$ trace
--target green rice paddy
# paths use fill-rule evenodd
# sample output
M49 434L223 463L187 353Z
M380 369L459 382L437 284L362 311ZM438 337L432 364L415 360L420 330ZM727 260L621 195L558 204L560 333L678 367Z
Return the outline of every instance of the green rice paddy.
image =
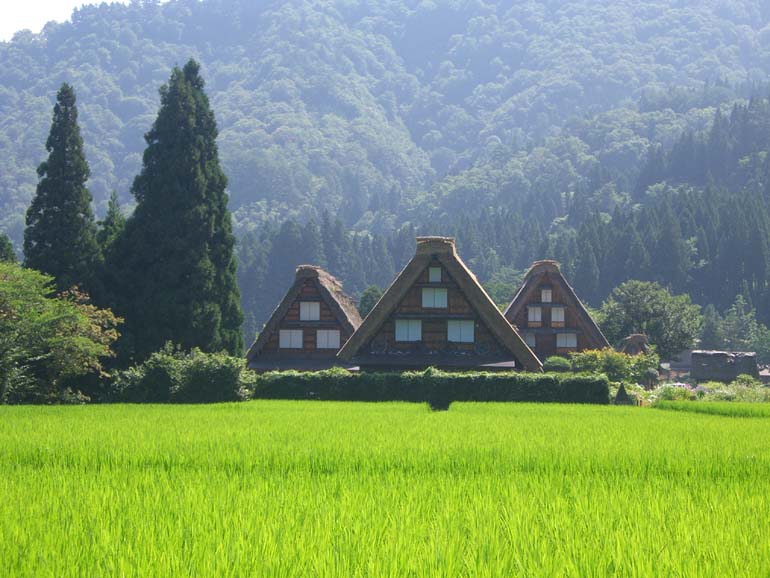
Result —
M770 576L770 421L627 407L506 404L454 404L448 412L433 413L423 405L263 401L211 406L0 407L0 576L45 578L118 577L415 577Z
M682 401L661 401L656 404L657 408L662 409L687 412L726 416L733 417L747 417L770 418L770 404L764 403L717 402L707 401L700 402Z

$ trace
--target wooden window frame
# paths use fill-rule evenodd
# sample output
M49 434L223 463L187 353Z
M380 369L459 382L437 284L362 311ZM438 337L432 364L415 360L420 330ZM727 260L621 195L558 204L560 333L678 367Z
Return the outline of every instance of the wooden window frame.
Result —
M562 306L551 307L551 326L554 328L564 328L565 326L566 312L566 308ZM561 320L554 319L554 311L561 311Z
M279 349L293 350L302 349L304 348L304 333L302 329L279 329ZM299 336L299 346L295 345L297 336ZM286 337L286 340L283 338Z
M300 301L300 321L320 321L320 302L316 301ZM317 316L313 315L308 316L307 313L308 308L312 309L314 313L317 312Z
M568 350L568 351L577 349L577 334L572 332L565 332L561 333L557 333L556 340L556 344L557 350ZM560 339L568 336L574 337L574 345L570 345L560 344Z
M538 327L542 327L542 307L538 306L527 306L527 326L535 328ZM536 310L538 313L537 315L538 319L533 319L534 316L532 315Z
M422 341L422 321L418 319L395 319L394 338L397 343L416 343ZM399 326L403 327L406 323L406 338L403 338L403 331L400 338Z
M341 333L339 329L320 329L316 331L316 348L319 349L330 350L339 349L341 345ZM336 339L331 340L333 344L336 340L336 345L332 344L330 345L330 336L336 336Z
M447 341L450 343L475 343L475 320L447 320ZM453 338L453 326L459 333L459 338ZM470 334L469 339L467 335L468 331Z
M423 287L421 291L421 304L423 309L448 309L448 292L447 288L435 287ZM436 304L438 295L443 295L443 299L438 300L439 304Z

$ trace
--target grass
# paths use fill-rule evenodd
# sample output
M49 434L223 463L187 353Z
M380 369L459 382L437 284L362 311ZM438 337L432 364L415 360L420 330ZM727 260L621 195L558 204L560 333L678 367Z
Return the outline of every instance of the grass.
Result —
M770 418L770 404L731 402L722 402L702 401L698 402L688 401L658 401L655 407L667 410L733 417L745 417Z
M0 577L64 578L90 576L310 577L661 576L768 576L770 555L770 430L766 422L636 408L513 404L456 404L447 412L432 413L423 405L259 401L211 406L2 407L0 420Z

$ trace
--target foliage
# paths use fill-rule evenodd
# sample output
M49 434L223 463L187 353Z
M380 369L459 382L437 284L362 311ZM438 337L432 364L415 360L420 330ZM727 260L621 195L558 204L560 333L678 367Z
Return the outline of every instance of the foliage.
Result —
M51 98L64 77L77 89L97 214L106 214L109 194L116 190L127 210L133 204L127 193L142 163L142 134L152 122L157 86L166 79L169 66L193 55L202 63L221 130L218 141L239 243L241 303L249 342L265 321L290 281L288 270L308 260L326 266L356 295L372 284L385 288L412 252L414 233L458 235L460 253L500 306L507 304L518 283L516 274L537 258L556 258L583 301L597 307L614 287L630 279L653 281L724 312L741 293L764 325L770 324L770 206L767 187L770 111L764 79L770 70L765 5L737 0L670 6L659 0L607 2L528 2L514 10L502 2L336 2L245 3L240 0L171 1L83 7L65 24L50 23L42 34L23 32L0 47L0 119L0 228L20 244L24 213L35 190L39 146L49 129ZM630 25L617 32L618 13Z
M182 365L180 379L171 389L171 401L178 403L204 403L238 401L244 399L247 394L243 386L254 377L250 371L245 369L244 359L229 356L223 353L206 354L194 349Z
M51 277L13 264L0 262L0 403L53 402L65 393L63 384L66 379L102 371L102 359L113 355L111 346L118 337L117 326L122 321L109 311L92 306L83 294L73 291L58 295L54 293Z
M742 295L738 295L732 305L725 312L724 316L720 316L713 306L707 308L704 315L704 325L701 337L701 347L719 350L756 352L758 364L770 364L770 329L757 321L755 309L751 308Z
M263 399L307 399L365 401L429 401L436 403L458 401L522 401L577 403L608 403L609 385L605 376L562 374L486 373L449 373L430 368L421 372L387 373L351 373L340 369L317 372L290 372L268 373L258 376L253 397Z
M514 10L502 2L340 2L300 0L288 3L173 0L83 7L65 24L50 23L42 34L23 32L0 46L0 116L0 228L20 243L24 213L35 190L39 143L46 139L52 96L64 77L77 88L97 214L104 215L113 190L130 209L128 190L142 163L142 138L157 108L155 88L165 80L169 66L194 55L204 66L221 131L218 141L237 233L244 238L239 279L249 341L267 319L288 281L285 271L303 255L319 259L356 295L373 283L385 288L414 247L408 233L460 234L462 255L499 305L507 304L518 282L508 271L521 271L537 258L556 258L585 302L597 307L612 288L629 279L653 280L724 312L740 292L758 312L758 322L770 324L769 227L766 179L770 109L763 80L770 69L764 4L730 0L672 7L660 0L605 2L528 2ZM324 231L324 212L340 218L320 244L301 246L274 242Z
M128 221L109 265L115 271L118 282L115 288L116 309L125 315L128 337L123 343L137 360L143 360L170 339L187 348L198 347L207 352L223 350L235 355L243 350L242 321L233 250L234 243L225 190L227 180L220 167L216 142L217 129L196 61L190 60L183 69L175 68L168 83L161 88L161 106L153 127L146 135L147 148L144 155L142 171L136 178L132 189L138 204Z
M383 295L383 291L376 285L371 285L364 290L364 291L361 295L360 301L358 307L359 312L362 318L365 318Z
M458 578L516 576L696 576L704 578L765 576L770 560L765 533L770 515L770 430L767 419L737 419L635 408L547 404L456 404L440 415L419 404L259 401L211 406L162 406L96 405L79 408L0 407L0 535L14 537L0 542L0 575L69 578L117 575L122 567L126 576L296 576L299 568L315 568L319 576L449 576Z
M243 359L228 356L223 353L205 353L198 349L185 353L168 342L160 351L154 353L144 362L119 372L114 381L113 388L118 399L133 403L210 403L242 400L247 395L246 389L254 375L246 369Z
M662 401L719 402L761 403L770 402L770 388L748 375L741 375L729 384L718 382L708 382L693 386L686 383L664 384L653 390L645 393L644 398L647 403L656 405Z
M563 357L559 356L551 356L546 359L543 363L543 370L547 372L568 372L572 370L572 365L569 360Z
M649 383L652 372L656 372L659 366L659 356L653 351L632 356L609 348L598 350L588 350L570 353L571 369L577 372L604 373L612 382L630 382L645 385Z
M508 266L498 265L497 269L490 271L485 270L485 274L490 274L489 280L484 285L485 290L503 312L511 302L523 282L525 271Z
M15 263L17 259L12 243L8 236L0 232L0 262L8 262Z
M97 235L97 241L104 252L109 252L114 242L123 234L125 227L126 219L121 210L117 195L114 191L109 200L107 211L104 219L98 223L99 227Z
M212 97L222 119L221 147L236 207L258 224L276 214L303 219L324 208L341 215L348 226L360 222L367 227L403 218L417 208L444 214L498 201L532 208L546 219L562 204L561 196L590 179L600 163L615 171L632 168L644 161L650 144L672 143L684 129L700 129L713 107L746 94L752 85L747 80L766 76L769 68L762 10L735 0L720 4L686 5L673 10L661 0L570 3L567 11L562 5L531 1L516 11L501 3L350 2L341 6L329 0L270 4L225 0L194 3L178 0L83 7L67 23L48 25L42 34L21 33L0 46L0 59L8 64L0 75L0 116L8 121L8 137L0 139L1 215L26 205L34 183L33 144L45 138L41 118L48 96L63 76L81 88L98 204L103 207L111 190L126 191L141 162L141 133L156 104L152 87L159 85L169 65L193 55L202 60L212 81ZM587 204L601 204L629 193L612 179L584 195ZM646 23L614 35L617 17ZM4 225L15 226L11 214Z
M660 356L665 359L684 349L691 348L699 334L702 321L700 307L692 303L688 295L673 295L666 289L656 283L637 281L628 281L613 290L603 305L601 312L603 321L602 330L611 343L618 343L625 336L638 333L647 335L651 344L655 345Z
M45 145L49 155L47 160L40 164L37 171L40 178L35 195L27 212L24 239L24 253L26 266L51 275L61 291L76 286L92 291L95 281L94 276L101 254L96 239L96 227L91 206L92 197L85 184L89 177L90 171L83 152L83 141L79 129L75 94L71 86L64 82L58 92L50 132Z

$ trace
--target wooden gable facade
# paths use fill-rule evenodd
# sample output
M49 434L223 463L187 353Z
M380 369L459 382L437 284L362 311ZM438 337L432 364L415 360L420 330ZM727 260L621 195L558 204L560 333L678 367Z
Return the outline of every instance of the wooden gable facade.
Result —
M336 356L340 348L350 337L361 323L361 318L351 298L344 293L340 282L319 267L304 265L297 268L295 282L274 312L248 353L247 358L249 367L258 371L280 370L284 369L315 370L327 368L337 364L338 360Z
M454 239L439 237L423 237L417 239L416 255L403 270L340 352L339 356L366 369L397 369L436 367L466 369L480 368L542 370L541 363L503 316L478 282L457 255Z
M535 261L527 273L522 286L505 312L506 319L517 328L519 332L541 360L554 355L566 356L571 352L610 347L608 342L560 271L558 263L554 261Z

